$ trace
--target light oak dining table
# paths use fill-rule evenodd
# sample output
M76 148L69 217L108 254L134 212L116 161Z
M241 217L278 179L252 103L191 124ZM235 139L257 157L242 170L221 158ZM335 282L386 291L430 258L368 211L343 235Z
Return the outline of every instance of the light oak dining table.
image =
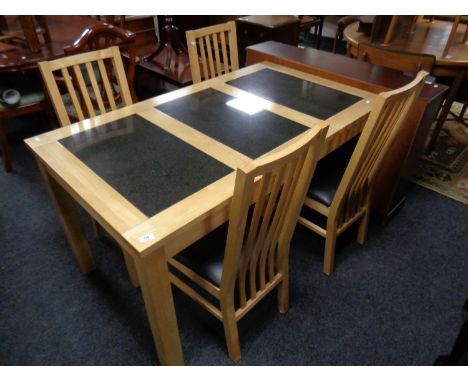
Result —
M222 76L27 139L26 144L34 154L73 253L82 272L87 273L95 270L95 263L75 205L80 204L134 260L126 265L135 271L142 293L160 364L167 365L182 365L184 361L169 276L167 260L188 246L228 220L236 169L252 160L285 147L322 120L330 124L326 141L321 153L322 157L360 133L376 96L369 92L265 61Z

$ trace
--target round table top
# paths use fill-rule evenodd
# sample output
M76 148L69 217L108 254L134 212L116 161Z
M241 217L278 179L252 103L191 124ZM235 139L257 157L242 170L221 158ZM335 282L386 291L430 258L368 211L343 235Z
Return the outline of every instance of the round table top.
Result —
M442 57L443 51L448 40L453 23L446 21L435 20L431 22L428 20L423 20L417 23L412 33L404 32L399 35L394 37L388 46L410 52L434 55L436 59L436 67L434 71L438 69L453 67L468 67L468 43L463 43L464 32L467 27L466 24L459 24L456 35L447 56ZM361 42L369 42L369 37L357 31L359 22L354 22L346 27L344 31L344 37L351 45L356 46Z

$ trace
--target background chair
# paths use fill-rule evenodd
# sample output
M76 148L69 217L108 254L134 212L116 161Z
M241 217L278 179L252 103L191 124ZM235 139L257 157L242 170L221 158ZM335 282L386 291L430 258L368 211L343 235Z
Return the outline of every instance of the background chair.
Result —
M126 64L126 73L127 81L133 101L138 102L134 88L134 82L137 59L136 54L136 36L133 32L119 28L104 22L99 22L85 29L77 40L70 46L64 47L64 52L68 56L90 51L104 49L113 46L118 46ZM113 92L117 86L115 80L111 80Z
M323 272L329 276L333 270L336 238L355 222L360 221L357 241L361 244L365 242L370 210L370 204L374 182L380 166L414 102L418 96L423 86L428 73L422 70L412 82L399 89L379 94L375 100L370 114L355 148L350 143L320 161L303 205L326 217L326 229L307 218L304 210L298 222L326 239Z
M229 72L239 69L237 44L236 29L236 25L234 21L194 30L186 31L187 44L193 83L198 83L202 81L202 76L200 66L203 72L203 80L216 77Z
M278 297L279 311L284 314L288 309L288 259L290 242L304 198L308 186L328 127L308 131L304 136L282 151L254 161L237 171L233 198L231 203L229 223L222 225L169 261L172 266L171 282L223 322L229 356L233 361L240 360L240 347L237 326L237 322L269 292L278 287ZM201 290L207 297L203 296L197 289ZM216 304L209 302L214 299ZM184 281L186 277L190 283Z
M88 52L62 58L53 61L38 63L47 90L61 125L65 126L70 124L69 108L72 108L79 121L105 113L107 109L104 102L107 102L111 110L117 110L116 98L118 97L123 105L127 106L133 104L125 73L119 49L116 45L106 49ZM133 258L124 251L123 252L131 282L135 287L139 285ZM61 81L64 81L67 93L72 103L67 108L56 80ZM115 79L118 87L112 90L110 76ZM100 232L99 225L93 220L95 230L98 236ZM91 96L96 100L99 110L95 109ZM89 80L91 87L84 80L85 76ZM53 76L56 72L60 72L60 77Z
M117 109L116 99L119 98L124 106L133 104L120 53L119 48L114 46L106 49L84 53L47 62L40 62L39 66L44 82L61 125L65 126L71 124L70 114L77 116L78 121L107 112L109 108L113 111ZM67 109L64 100L57 83L57 78L53 75L58 71L65 84L66 90L71 102ZM118 87L111 86L111 79L117 83ZM97 102L97 111L91 97ZM83 100L84 108L80 101ZM105 101L109 106L105 107ZM91 85L90 87L85 77Z
M332 52L336 54L338 45L338 42L343 40L344 36L344 31L347 26L354 22L359 20L359 16L349 15L351 16L344 16L339 19L337 23L337 28L333 45ZM349 53L346 54L349 56Z
M378 65L403 72L415 75L420 71L424 70L431 74L435 62L435 57L431 55L416 53L406 52L376 45L365 43L360 43L358 46L357 58L368 63Z

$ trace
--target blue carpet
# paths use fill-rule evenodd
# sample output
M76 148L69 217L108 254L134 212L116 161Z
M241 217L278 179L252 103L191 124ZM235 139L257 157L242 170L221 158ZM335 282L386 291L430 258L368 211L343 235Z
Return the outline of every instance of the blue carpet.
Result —
M409 192L406 205L387 226L371 223L367 243L362 247L355 243L352 233L339 239L335 273L329 278L321 273L323 241L301 227L297 228L291 248L291 308L285 316L277 313L275 293L268 297L239 323L242 355L241 365L430 365L439 354L449 353L464 319L463 304L468 295L468 234L468 210L466 206L415 185ZM140 290L131 287L119 248L110 241L96 239L91 232L87 232L98 269L89 275L80 275L33 158L22 142L24 138L44 131L36 116L8 122L7 129L11 143L14 173L0 173L0 365L158 365ZM222 325L183 294L174 290L175 302L185 360L187 365L233 365L226 355Z

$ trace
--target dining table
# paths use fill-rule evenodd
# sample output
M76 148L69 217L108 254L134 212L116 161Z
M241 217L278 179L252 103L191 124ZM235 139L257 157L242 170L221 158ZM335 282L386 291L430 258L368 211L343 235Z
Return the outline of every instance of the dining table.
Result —
M169 276L168 261L173 256L228 220L236 173L236 169L258 158L285 148L323 120L330 126L320 156L324 156L360 133L367 119L376 95L370 92L273 63L262 62L227 74L26 139L25 143L34 155L79 268L84 274L93 271L96 265L76 205L82 206L131 257L141 290L159 361L163 365L182 365L184 361Z

